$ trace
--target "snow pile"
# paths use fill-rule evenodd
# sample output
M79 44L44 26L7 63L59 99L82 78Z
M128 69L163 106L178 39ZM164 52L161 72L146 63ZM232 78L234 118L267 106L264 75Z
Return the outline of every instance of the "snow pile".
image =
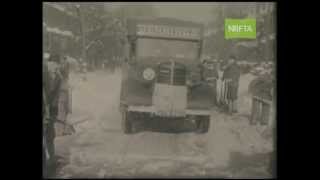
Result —
M73 37L74 36L72 32L70 31L66 31L68 30L64 31L59 29L60 28L54 27L55 28L50 27L46 27L46 30L49 32L57 34L64 36Z
M74 16L73 13L66 9L67 8L63 5L55 3L47 3L48 5L66 14L70 16Z

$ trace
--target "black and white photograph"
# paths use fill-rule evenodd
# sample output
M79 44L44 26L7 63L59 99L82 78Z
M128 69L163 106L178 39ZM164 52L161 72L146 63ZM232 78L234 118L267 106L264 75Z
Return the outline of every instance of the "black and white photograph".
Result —
M60 179L71 178L174 178L277 178L276 168L277 160L276 94L277 40L276 35L277 4L273 2L42 2L42 98L42 124L43 130L42 157L43 177Z

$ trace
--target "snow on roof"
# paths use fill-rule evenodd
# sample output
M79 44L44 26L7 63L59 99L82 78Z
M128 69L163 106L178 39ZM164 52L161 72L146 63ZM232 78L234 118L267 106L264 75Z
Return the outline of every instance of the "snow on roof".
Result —
M71 31L67 31L59 30L61 29L54 27L56 28L48 27L45 29L49 32L54 33L65 36L73 37L74 36L72 32Z
M56 9L65 13L66 14L71 15L69 16L74 16L74 14L67 10L65 6L60 4L54 3L48 3L46 4Z
M62 6L58 4L54 3L50 3L51 6L61 11L65 11L65 7Z

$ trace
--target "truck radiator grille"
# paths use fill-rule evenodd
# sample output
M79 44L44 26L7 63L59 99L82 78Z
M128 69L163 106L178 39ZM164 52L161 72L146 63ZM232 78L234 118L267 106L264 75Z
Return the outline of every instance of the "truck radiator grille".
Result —
M157 82L162 84L177 85L181 86L186 84L186 69L184 65L173 62L167 62L159 65L158 71Z
M186 84L186 70L185 68L181 69L178 69L178 68L174 70L173 81L173 85L179 85L181 86Z

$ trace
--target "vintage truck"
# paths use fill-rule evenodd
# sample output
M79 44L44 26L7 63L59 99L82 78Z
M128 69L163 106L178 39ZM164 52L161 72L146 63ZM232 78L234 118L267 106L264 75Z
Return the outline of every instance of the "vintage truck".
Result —
M201 76L202 65L200 59L203 40L203 25L197 23L175 19L167 18L156 18L152 19L127 19L127 33L128 40L127 53L127 57L122 69L122 76L120 102L120 110L122 114L122 125L124 133L129 134L139 132L139 124L151 122L159 128L169 123L175 123L177 128L185 123L193 123L195 131L199 133L204 133L208 132L210 124L210 110L213 105L213 100L214 94L209 84L205 82ZM174 128L167 128L167 133L176 132Z

